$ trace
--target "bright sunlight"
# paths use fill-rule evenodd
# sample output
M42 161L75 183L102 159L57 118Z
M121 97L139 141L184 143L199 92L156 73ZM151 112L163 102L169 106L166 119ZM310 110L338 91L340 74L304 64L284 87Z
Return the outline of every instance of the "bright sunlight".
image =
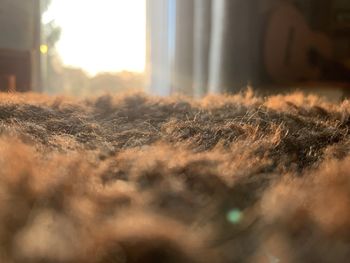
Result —
M43 17L44 21L55 19L56 23L62 28L62 34L57 46L58 52L64 64L69 66L79 67L94 75L100 72L111 72L126 71L143 72L145 64L145 47L146 43L145 30L145 0L53 0L49 10Z

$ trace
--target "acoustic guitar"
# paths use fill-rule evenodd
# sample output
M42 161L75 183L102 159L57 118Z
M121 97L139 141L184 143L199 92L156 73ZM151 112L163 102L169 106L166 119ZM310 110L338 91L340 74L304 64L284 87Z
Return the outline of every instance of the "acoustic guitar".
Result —
M283 3L273 10L268 20L266 33L265 35L263 52L265 68L272 81L276 83L291 83L306 80L316 80L320 78L322 74L322 67L312 62L312 54L316 54L325 60L330 60L332 57L332 42L325 34L318 32L312 32L301 12L294 6L288 3Z

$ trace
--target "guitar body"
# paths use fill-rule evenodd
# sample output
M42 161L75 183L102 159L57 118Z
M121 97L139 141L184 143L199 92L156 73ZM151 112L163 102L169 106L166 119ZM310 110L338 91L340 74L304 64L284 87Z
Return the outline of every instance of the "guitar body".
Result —
M331 57L332 51L331 41L323 33L312 32L303 16L297 8L291 4L286 3L280 5L272 12L267 25L267 30L265 36L264 51L264 62L266 70L270 78L276 83L290 83L310 79L317 79L321 73L320 69L318 68L309 61L309 51L313 50L325 57Z

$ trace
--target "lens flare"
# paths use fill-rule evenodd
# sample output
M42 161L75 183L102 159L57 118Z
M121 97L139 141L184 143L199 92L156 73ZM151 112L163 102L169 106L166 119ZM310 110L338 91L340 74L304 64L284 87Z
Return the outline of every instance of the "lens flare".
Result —
M40 52L43 54L47 54L48 52L48 46L44 44L43 43L40 47Z
M238 209L234 209L230 211L229 211L227 215L227 219L230 223L235 224L237 224L241 222L243 215L243 213Z

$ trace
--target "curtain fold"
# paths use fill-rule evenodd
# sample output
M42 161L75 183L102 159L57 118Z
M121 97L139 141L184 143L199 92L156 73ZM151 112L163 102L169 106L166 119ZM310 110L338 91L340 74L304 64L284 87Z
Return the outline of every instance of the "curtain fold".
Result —
M176 17L175 30L176 34L175 39L175 51L173 64L172 77L172 86L173 92L188 95L193 95L193 66L194 36L193 38L194 30L194 0L176 0Z
M212 0L194 0L194 37L193 70L193 91L195 97L200 97L204 95L208 92L209 84L209 64L211 39L212 15Z
M257 1L253 0L215 0L213 4L212 13L213 20L211 40L210 57L210 72L209 91L214 93L223 92L232 92L237 91L249 84L255 83L257 78L260 53L259 46L259 38L257 6Z
M254 84L258 78L258 68L260 53L258 10L257 0L177 0L177 8L176 12L178 20L177 25L176 45L174 74L176 77L173 83L175 91L188 95L201 96L207 93L235 92L245 87L249 84Z
M209 93L234 92L246 86L250 83L254 84L257 79L258 66L260 62L261 45L259 30L258 0L147 0L153 3L169 3L169 1L176 1L175 7L176 20L172 29L170 24L164 25L165 21L164 14L155 14L149 19L158 20L152 22L150 30L154 35L151 41L152 53L159 61L155 61L151 55L151 66L154 72L160 79L168 78L168 82L163 81L164 88L172 93L179 93L199 97ZM161 29L167 31L175 30L174 52L171 56L164 51L167 45L162 45L157 42L169 42L168 38L164 37L165 33L161 33ZM160 10L158 6L153 4L153 8ZM161 95L166 92L156 92ZM166 74L163 78L159 74Z

